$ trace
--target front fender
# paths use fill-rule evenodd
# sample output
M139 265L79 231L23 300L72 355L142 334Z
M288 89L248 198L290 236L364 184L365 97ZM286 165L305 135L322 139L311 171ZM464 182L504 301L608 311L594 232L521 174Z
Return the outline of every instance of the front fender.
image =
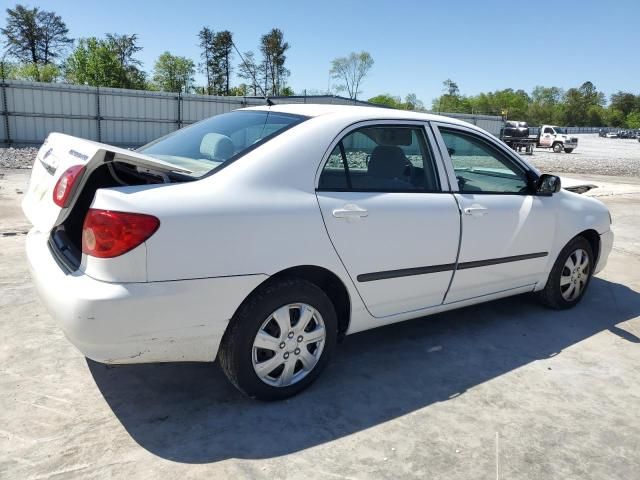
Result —
M565 190L562 190L554 195L556 218L556 230L553 244L546 267L544 280L536 287L536 291L542 289L551 270L560 252L568 243L571 239L588 230L596 231L600 236L611 230L609 212L606 206L595 198L582 195Z

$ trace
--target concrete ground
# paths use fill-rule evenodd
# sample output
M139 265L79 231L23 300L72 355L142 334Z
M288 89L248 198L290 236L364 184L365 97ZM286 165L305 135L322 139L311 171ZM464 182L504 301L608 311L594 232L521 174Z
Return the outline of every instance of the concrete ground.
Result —
M38 301L27 272L23 248L27 224L18 207L29 171L0 170L0 395L0 479L75 478L313 478L572 479L638 479L640 464L640 180L627 178L592 177L587 180L602 187L593 192L611 208L617 240L607 268L594 279L581 305L568 312L546 310L526 295L348 336L324 374L309 390L285 403L260 403L246 399L232 388L216 364L170 364L109 367L86 360L66 339Z

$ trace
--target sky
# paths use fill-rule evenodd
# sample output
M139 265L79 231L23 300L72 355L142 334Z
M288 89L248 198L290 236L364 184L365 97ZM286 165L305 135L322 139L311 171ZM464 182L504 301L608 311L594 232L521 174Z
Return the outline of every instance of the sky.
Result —
M459 85L461 93L468 95L510 87L530 92L536 85L557 86L565 89L578 86L588 79L608 96L620 89L640 93L640 60L638 56L638 0L617 0L613 2L575 0L545 1L365 0L282 1L156 0L26 0L24 4L54 11L63 17L73 38L103 35L108 32L138 34L143 49L138 55L145 70L150 72L157 57L165 51L199 60L197 32L204 26L217 30L230 30L239 49L258 51L260 36L275 27L280 28L290 45L286 63L291 72L289 84L297 94L305 90L324 90L336 83L328 78L332 58L363 50L371 54L375 63L362 86L361 100L383 93L402 97L413 92L428 106L442 92L442 82L449 77ZM15 5L14 1L0 0L2 10ZM204 84L204 77L199 74L195 83Z

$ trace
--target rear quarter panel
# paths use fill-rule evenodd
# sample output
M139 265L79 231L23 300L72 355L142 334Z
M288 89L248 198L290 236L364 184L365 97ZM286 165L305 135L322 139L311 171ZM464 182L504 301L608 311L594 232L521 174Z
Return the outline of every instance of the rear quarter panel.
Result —
M317 168L329 144L344 126L341 122L320 121L315 117L287 131L209 177L193 182L154 187L131 187L99 190L94 200L93 207L153 214L161 220L160 228L146 243L148 281L160 281L262 274L271 275L293 266L310 265L324 267L340 277L350 293L353 311L363 308L352 283L329 240L315 195L315 176Z

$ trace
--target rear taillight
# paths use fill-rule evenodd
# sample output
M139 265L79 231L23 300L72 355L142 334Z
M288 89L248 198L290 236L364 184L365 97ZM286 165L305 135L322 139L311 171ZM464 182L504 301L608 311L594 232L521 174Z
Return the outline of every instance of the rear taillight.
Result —
M81 176L84 171L84 165L74 165L66 170L58 180L53 191L53 200L55 204L61 207L67 206L67 203L76 182Z
M135 248L147 240L158 228L161 222L155 217L150 215L95 209L89 209L85 219L82 234L82 252L93 257L104 258L110 258L119 256Z

